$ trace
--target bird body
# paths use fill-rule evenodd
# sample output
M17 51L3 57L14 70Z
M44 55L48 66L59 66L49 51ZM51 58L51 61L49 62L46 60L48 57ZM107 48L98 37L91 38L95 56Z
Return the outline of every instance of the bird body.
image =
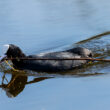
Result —
M58 59L63 58L91 58L92 56L92 52L89 50L85 48L78 47L71 49L63 51L57 52L43 53L35 55L31 55L27 56L22 52L20 48L12 44L9 44L9 47L6 53L4 54L8 57L6 58L26 58L28 59L29 57L29 60L18 59L17 61L17 59L13 59L12 62L14 67L20 69L25 69L39 71L48 72L52 72L61 71L70 70L74 68L82 66L84 64L88 63L88 60L31 60L31 58L41 59L44 58L50 59L54 58Z

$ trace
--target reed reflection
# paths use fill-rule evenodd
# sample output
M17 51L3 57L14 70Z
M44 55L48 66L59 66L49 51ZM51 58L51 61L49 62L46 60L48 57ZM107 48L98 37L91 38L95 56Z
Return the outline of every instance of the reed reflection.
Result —
M2 78L2 82L0 86L0 88L1 88L5 91L7 96L10 98L12 98L18 96L24 89L27 84L37 83L37 82L50 78L48 77L44 77L34 78L33 80L29 81L28 82L28 77L30 77L25 75L11 74L11 78L9 82L8 81L6 77L6 76L5 72ZM6 79L7 84L3 82L5 82L5 81Z

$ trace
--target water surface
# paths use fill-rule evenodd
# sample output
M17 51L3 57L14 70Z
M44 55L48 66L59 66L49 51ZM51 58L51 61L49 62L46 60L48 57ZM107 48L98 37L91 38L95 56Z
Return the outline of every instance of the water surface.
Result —
M110 58L110 21L109 23L110 17L109 13L110 11L110 7L109 0L61 0L13 0L0 0L0 55L2 55L2 45L12 43L10 44L15 44L21 47L23 51L27 54L36 54L42 52L54 51L58 51L70 48L77 46L85 47L91 49L94 53L94 58ZM41 73L30 71L26 73L19 72L13 72L7 65L3 64L0 67L0 83L2 83L3 77L5 74L4 81L5 85L1 87L5 89L0 89L0 109L7 110L15 109L18 110L22 109L25 110L65 110L98 110L96 109L105 110L110 110L110 89L109 85L110 81L110 67L109 63L100 62L96 62L86 66L83 68L76 70L69 71L61 73L51 73L53 74L45 73ZM10 88L10 95L7 91L7 87Z

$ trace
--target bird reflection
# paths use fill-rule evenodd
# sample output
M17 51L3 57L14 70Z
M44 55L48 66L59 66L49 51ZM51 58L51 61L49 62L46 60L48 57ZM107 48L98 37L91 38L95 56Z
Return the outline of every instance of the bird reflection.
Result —
M2 84L0 85L0 89L1 88L5 91L7 96L10 98L16 97L16 96L22 92L27 84L37 83L38 82L49 78L50 77L45 77L35 78L31 81L28 82L28 76L24 75L12 74L11 79L9 82L8 81L5 76L7 74L3 74L5 75L2 77ZM4 80L6 80L8 83L6 84L4 84Z

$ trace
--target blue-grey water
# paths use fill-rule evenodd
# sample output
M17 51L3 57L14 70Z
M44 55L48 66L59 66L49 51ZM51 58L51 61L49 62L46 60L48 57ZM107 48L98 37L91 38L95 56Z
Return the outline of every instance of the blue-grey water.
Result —
M94 58L109 58L110 52L110 4L110 0L48 0L0 0L0 57L2 54L2 46L5 44L13 44L17 45L27 54L36 54L42 52L54 51L58 51L70 48L77 46L85 47L91 49L94 53ZM110 63L96 62L97 63L92 63L85 67L77 70L68 71L64 73L54 73L50 74L46 73L39 73L30 71L26 73L17 73L12 71L8 66L4 64L0 66L0 87L3 81L6 85L0 89L0 110L13 110L11 109L20 110L81 110L109 110L110 106L109 101L110 103ZM7 88L11 88L11 94L7 93ZM3 75L5 75L4 82L3 79ZM13 81L11 79L13 75Z

